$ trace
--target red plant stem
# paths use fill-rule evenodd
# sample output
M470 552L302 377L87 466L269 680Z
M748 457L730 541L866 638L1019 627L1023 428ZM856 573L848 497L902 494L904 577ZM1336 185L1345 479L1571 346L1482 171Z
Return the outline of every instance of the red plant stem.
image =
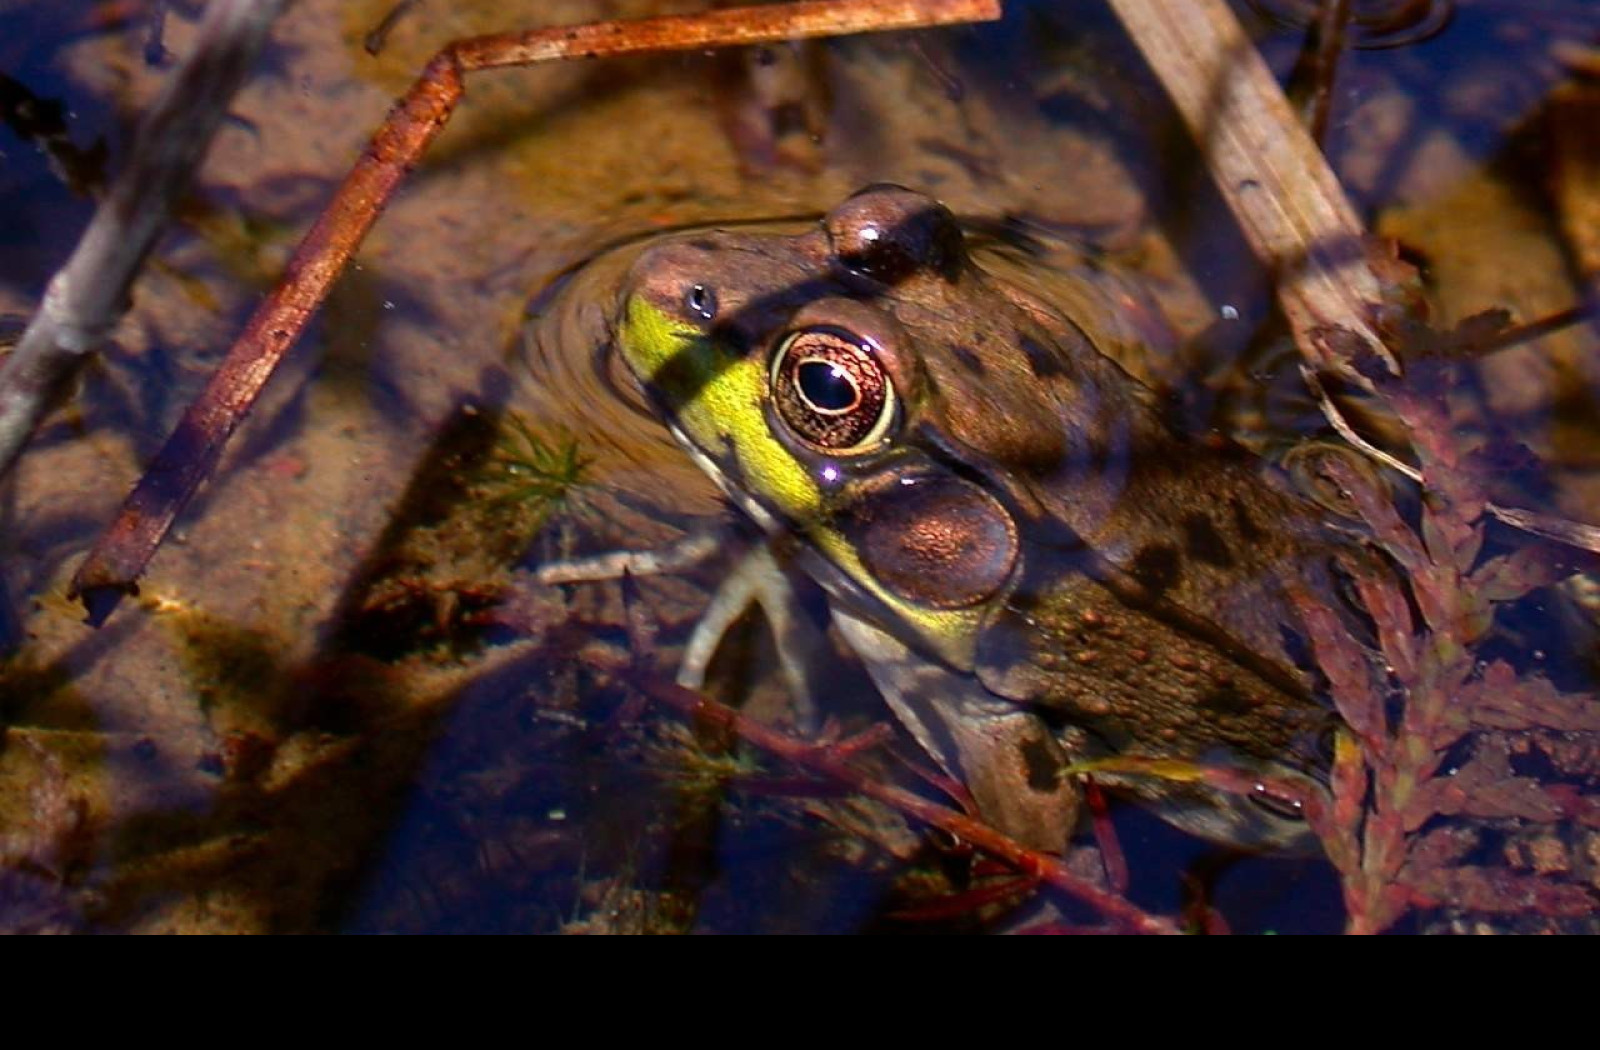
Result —
M893 918L902 921L923 923L969 916L983 908L999 904L1018 905L1037 892L1039 881L1030 877L1010 877L1002 884L984 886L939 899L901 909L892 913ZM1025 929L1017 932L1026 934L1033 932Z
M791 738L706 697L645 672L630 675L629 682L647 696L691 718L733 732L746 741L797 766L822 774L916 819L954 835L1027 876L1034 877L1095 908L1128 931L1146 934L1176 934L1180 932L1169 920L1146 913L1127 900L1107 892L1073 874L1059 858L1024 847L985 824L907 791L881 782L849 764L850 754Z
M1091 818L1095 835L1109 884L1118 894L1125 894L1130 884L1129 869L1114 826L1111 820L1109 803L1091 775L1084 778L1084 796Z
M475 38L455 43L438 54L389 117L295 253L278 287L261 305L212 378L77 573L70 592L83 598L92 624L102 624L125 594L137 592L137 582L177 517L215 468L227 443L400 184L448 120L464 93L464 73L564 59L766 43L806 37L911 28L994 19L1001 15L999 0L821 0L625 22L614 22Z

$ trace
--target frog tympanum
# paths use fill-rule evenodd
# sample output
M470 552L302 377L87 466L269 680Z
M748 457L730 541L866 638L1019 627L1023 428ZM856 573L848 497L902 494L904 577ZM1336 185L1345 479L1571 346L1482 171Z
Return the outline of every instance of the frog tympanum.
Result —
M811 231L791 236L751 232L697 232L657 242L640 253L624 280L614 319L614 345L678 440L748 516L826 591L834 621L904 725L945 768L963 781L990 822L1038 848L1063 849L1076 819L1078 788L1068 766L1099 755L1176 758L1319 781L1335 717L1314 697L1289 588L1334 602L1340 585L1332 561L1349 544L1324 525L1325 514L1279 487L1242 451L1182 437L1164 422L1162 401L1095 345L1106 318L1073 315L992 275L975 262L953 213L927 196L881 185L844 202ZM1108 778L1113 788L1145 800L1175 824L1214 839L1267 849L1308 843L1304 821L1281 806L1126 774Z

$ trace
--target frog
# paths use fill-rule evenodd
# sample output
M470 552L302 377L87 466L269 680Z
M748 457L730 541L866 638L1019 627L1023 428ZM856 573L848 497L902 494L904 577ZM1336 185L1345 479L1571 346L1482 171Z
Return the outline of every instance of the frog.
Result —
M1238 770L1317 792L1325 783L1338 719L1316 686L1293 596L1338 605L1350 582L1342 565L1364 556L1361 543L1242 448L1181 431L1163 395L1131 375L1100 333L1117 330L1116 303L1077 293L1053 301L983 265L951 208L901 185L867 187L803 230L710 229L667 236L639 250L621 278L609 309L608 346L669 432L765 539L776 561L820 585L833 624L909 735L966 790L982 818L1032 849L1066 851L1083 812L1080 770L1102 763L1095 780L1204 839L1252 850L1311 850L1315 841L1298 806L1271 792L1238 794L1117 769L1114 759L1174 760Z

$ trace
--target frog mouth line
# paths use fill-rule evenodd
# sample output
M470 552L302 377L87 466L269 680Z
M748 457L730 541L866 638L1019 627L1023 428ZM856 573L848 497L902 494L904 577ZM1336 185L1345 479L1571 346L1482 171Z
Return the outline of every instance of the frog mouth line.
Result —
M878 623L898 625L890 632L930 658L964 671L969 669L948 660L935 649L930 649L897 611L881 598L863 586L808 539L799 539L808 533L779 511L770 507L736 483L714 457L696 445L678 425L669 422L668 430L690 457L715 483L733 505L760 528L770 544L798 553L807 563L806 571L822 586L831 599Z
M696 445L678 425L669 423L668 428L673 437L697 465L702 470L712 479L727 498L753 521L769 536L775 537L788 533L787 528L775 512L731 482L719 463Z

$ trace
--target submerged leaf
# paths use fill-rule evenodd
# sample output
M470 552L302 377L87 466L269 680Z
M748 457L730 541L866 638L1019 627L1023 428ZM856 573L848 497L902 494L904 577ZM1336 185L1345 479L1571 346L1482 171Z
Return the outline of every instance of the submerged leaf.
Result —
M1408 852L1407 867L1407 877L1415 881L1417 872L1429 872L1460 863L1468 858L1480 846L1481 836L1477 830L1459 825L1445 825L1431 830L1415 838Z
M1558 582L1570 574L1570 570L1563 566L1555 551L1543 544L1531 544L1509 554L1492 559L1481 566L1470 576L1469 585L1484 600L1490 602L1504 602L1518 599L1533 591Z
M1485 508L1481 503L1467 505L1439 500L1429 500L1425 507L1422 522L1423 537L1431 559L1436 568L1449 568L1460 574L1466 574L1476 562L1483 540L1483 531L1478 524Z
M1412 887L1432 904L1448 904L1452 907L1474 912L1503 915L1529 913L1558 918L1576 918L1590 915L1600 903L1592 890L1540 876L1520 875L1502 869L1483 866L1444 867L1418 874L1411 882Z
M1378 738L1387 733L1382 696L1376 685L1366 652L1346 631L1335 612L1303 591L1291 590L1290 596L1307 627L1318 663L1329 680L1330 692L1341 715L1353 731L1365 740Z
M1376 626L1379 646L1394 675L1401 680L1411 680L1416 676L1418 659L1415 623L1407 597L1392 577L1369 572L1356 575L1357 588L1364 606Z
M1474 722L1488 728L1504 730L1528 730L1538 728L1570 732L1600 732L1600 700L1588 695L1561 693L1548 680L1538 677L1519 678L1509 664L1502 660L1490 663L1479 680L1471 684L1462 699Z
M1359 838L1367 799L1369 779L1364 755L1359 744L1351 734L1341 731L1336 735L1334 760L1331 775L1333 806L1330 828L1314 827L1323 838L1331 860L1340 871L1357 872L1361 865Z
M1325 468L1328 474L1341 485L1384 549L1410 572L1422 572L1429 566L1428 552L1401 518L1388 496L1347 464L1330 459Z
M1495 603L1517 600L1571 572L1556 548L1536 542L1480 564L1496 466L1525 463L1525 448L1511 440L1487 447L1481 434L1464 432L1451 417L1450 396L1460 378L1445 358L1496 333L1504 318L1485 314L1450 334L1430 334L1419 325L1405 330L1422 352L1402 355L1409 365L1405 380L1383 379L1377 387L1409 433L1425 487L1419 521L1410 525L1385 493L1333 456L1319 462L1402 572L1392 576L1348 565L1386 663L1387 680L1377 675L1365 648L1332 612L1298 595L1296 601L1333 700L1360 744L1342 737L1334 758L1332 828L1317 827L1329 856L1341 873L1353 932L1375 932L1391 927L1407 910L1421 906L1497 915L1529 914L1542 919L1595 915L1600 902L1589 889L1546 876L1571 872L1541 866L1536 876L1497 867L1481 851L1510 829L1540 828L1557 844L1567 829L1600 822L1600 798L1587 789L1600 779L1600 708L1591 697L1564 694L1542 677L1523 678L1505 659L1481 665L1474 651L1493 632ZM1443 765L1466 745L1471 757L1445 772Z
M1508 766L1495 761L1479 758L1470 763L1455 776L1433 778L1418 794L1419 801L1426 795L1434 816L1466 816L1484 819L1518 819L1547 824L1563 817L1563 807L1538 781L1513 775Z

